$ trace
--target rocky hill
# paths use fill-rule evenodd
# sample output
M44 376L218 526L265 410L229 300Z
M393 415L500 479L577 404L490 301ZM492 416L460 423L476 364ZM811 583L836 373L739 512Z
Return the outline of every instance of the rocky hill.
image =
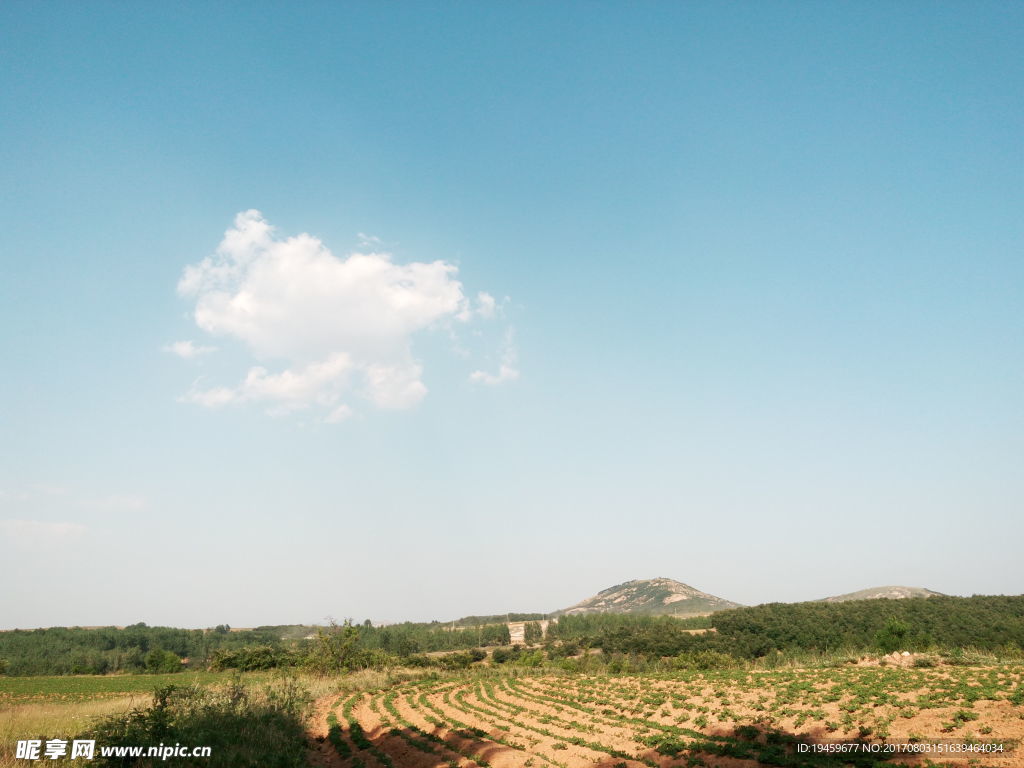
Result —
M942 596L942 593L918 587L896 586L879 586L845 594L823 598L818 602L840 602L871 599L902 599L920 597Z
M608 588L570 607L557 611L554 615L565 615L602 612L686 616L704 615L717 611L739 607L738 604L698 590L688 585L666 578L657 578L644 580L634 580Z

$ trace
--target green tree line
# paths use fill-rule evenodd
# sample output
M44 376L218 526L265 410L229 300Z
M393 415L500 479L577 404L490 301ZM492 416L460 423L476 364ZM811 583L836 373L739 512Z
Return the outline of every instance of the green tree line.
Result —
M771 604L730 610L699 618L620 614L567 615L550 624L545 639L536 621L526 623L527 644L543 643L547 659L567 658L586 648L653 659L665 657L755 659L778 653L801 652L924 650L970 648L989 652L1024 648L1024 597L978 596L967 598L941 597L825 603ZM186 658L190 666L248 670L295 666L328 672L396 664L466 666L483 658L475 649L510 645L506 623L467 625L408 623L376 627L368 622L323 628L269 627L234 632L223 626L208 630L186 630L137 624L126 628L18 630L0 633L0 672L17 675L166 671L182 667ZM426 655L437 651L456 652L446 662ZM696 635L690 630L708 627L714 631Z
M611 653L634 653L662 656L708 651L727 654L738 659L755 659L779 652L826 652L844 649L867 651L921 651L938 648L971 648L987 651L1024 647L1024 596L977 596L968 598L937 597L896 600L868 600L833 603L815 602L790 604L776 603L719 612L709 617L714 633L690 634L685 623L666 617L627 617L609 614L598 617L567 617L559 622L556 635Z
M322 646L322 632L316 628L284 626L232 631L225 625L203 630L151 627L142 623L123 628L54 628L0 632L0 674L14 675L95 674L137 672L168 672L186 666L200 668L262 669L303 664ZM511 641L505 623L455 626L437 623L407 623L376 627L365 621L362 625L344 624L350 642L362 655L356 666L379 666L389 659L399 659L437 651L457 651L480 647L506 645Z
M225 625L205 630L193 630L164 627L152 627L139 623L128 627L76 628L55 628L28 630L15 630L0 632L0 666L9 675L95 674L156 671L165 672L182 667L182 659L188 659L191 666L205 666L215 650L264 643L278 643L278 633L270 629L249 630L234 633Z

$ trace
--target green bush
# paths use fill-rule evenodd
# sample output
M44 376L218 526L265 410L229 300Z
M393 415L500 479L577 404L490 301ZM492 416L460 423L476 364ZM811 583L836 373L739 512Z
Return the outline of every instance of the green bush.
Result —
M468 652L460 652L442 655L436 659L436 665L441 668L450 670L467 669L472 665L475 660L474 656Z
M495 648L491 655L493 663L498 664L503 664L516 659L521 655L522 651L521 647L517 646L509 648Z
M532 652L522 654L519 658L515 660L515 664L526 667L538 667L542 665L544 660L544 654L542 650L538 649Z
M276 685L257 690L245 687L237 680L223 689L170 686L156 690L151 706L112 716L101 722L87 736L106 746L123 746L173 744L211 747L211 755L202 759L201 764L207 768L299 768L306 765L306 740L304 723L312 697L293 680L284 680ZM145 764L131 758L97 758L93 765L107 768ZM182 762L181 758L158 764L176 765L201 763Z
M220 670L233 669L241 671L249 671L264 670L295 665L298 659L295 653L286 649L269 645L259 645L233 649L217 649L212 655L209 666L214 670Z
M153 649L146 654L145 661L145 667L147 672L152 673L169 673L180 672L182 668L181 660L177 655L172 652L159 649Z
M761 731L757 727L750 725L745 725L734 728L734 737L742 741L757 741L761 735Z
M677 737L662 735L656 735L645 739L644 743L653 748L660 754L673 757L687 749L687 743Z
M875 644L882 652L887 654L899 650L906 649L909 641L910 629L909 625L892 616L887 622L884 628L875 633Z
M332 621L329 627L319 629L316 636L298 658L298 665L320 675L326 675L362 669L376 669L395 665L398 661L394 655L380 648L366 648L360 642L360 630L351 624L351 620L346 620L343 624L339 625Z
M714 651L699 651L687 653L681 653L673 659L673 664L676 668L706 670L721 669L731 669L743 666L743 662L727 654Z
M559 643L550 643L546 646L548 657L553 660L575 656L580 653L580 647L578 643L574 641L568 641Z

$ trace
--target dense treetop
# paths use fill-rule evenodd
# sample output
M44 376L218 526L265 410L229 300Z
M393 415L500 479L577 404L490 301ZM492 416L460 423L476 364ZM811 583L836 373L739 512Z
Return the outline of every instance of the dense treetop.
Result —
M564 657L584 648L597 648L609 654L636 654L651 658L710 652L738 659L754 659L781 652L877 651L970 648L988 651L1024 648L1024 596L978 596L967 598L941 597L840 602L776 603L719 612L709 616L684 619L669 616L605 613L569 615L551 623L544 637L537 621L527 621L526 636L528 645L543 644L550 658ZM453 660L466 664L481 660L484 654L465 654L472 649L509 645L509 630L505 622L468 622L458 623L406 623L375 627L368 622L327 628L287 626L234 631L225 626L201 631L137 625L121 628L57 628L0 632L0 671L10 675L61 674L99 674L111 672L167 671L184 666L253 669L290 665L338 663L345 667L435 663L425 655L438 651L464 652ZM541 615L518 614L515 619Z

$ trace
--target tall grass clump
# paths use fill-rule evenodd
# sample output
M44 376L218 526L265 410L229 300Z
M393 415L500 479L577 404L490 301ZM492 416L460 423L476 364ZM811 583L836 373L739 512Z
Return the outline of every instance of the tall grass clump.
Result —
M247 686L237 679L221 688L166 686L155 691L151 705L107 718L99 723L86 737L96 739L97 746L155 746L160 745L211 746L211 757L192 760L172 758L160 764L169 765L201 764L209 768L298 768L306 765L306 743L305 724L312 700L308 692L292 677L258 688ZM98 758L92 765L108 767L146 765L146 759L118 758Z

